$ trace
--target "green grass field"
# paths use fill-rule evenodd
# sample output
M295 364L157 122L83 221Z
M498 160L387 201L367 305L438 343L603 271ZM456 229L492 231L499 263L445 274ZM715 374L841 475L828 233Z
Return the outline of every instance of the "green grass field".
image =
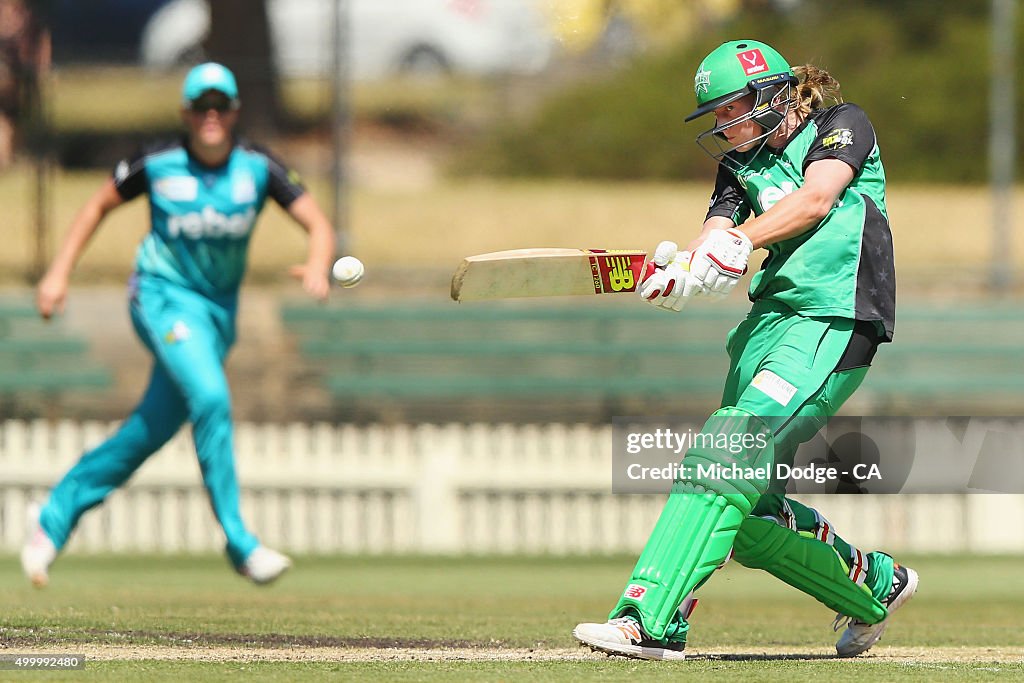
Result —
M224 560L213 557L66 557L55 566L50 588L36 592L22 580L15 559L9 556L0 568L5 603L0 645L6 652L84 653L90 659L85 670L45 674L59 680L169 679L187 676L203 680L289 680L330 675L340 678L394 680L623 680L685 680L712 675L719 680L806 680L824 675L849 680L1024 680L1024 637L1019 618L1024 602L1023 558L913 557L923 581L918 595L897 617L882 643L858 660L834 660L830 611L763 574L730 565L705 588L691 631L692 660L674 663L640 662L594 654L576 646L569 632L579 620L602 619L632 567L633 558L476 558L300 558L293 572L267 590L253 587L229 571Z

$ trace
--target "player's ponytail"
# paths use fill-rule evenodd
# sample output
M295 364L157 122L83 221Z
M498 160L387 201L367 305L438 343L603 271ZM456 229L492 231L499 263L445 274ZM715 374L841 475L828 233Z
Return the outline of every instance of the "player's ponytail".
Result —
M793 71L799 82L796 88L794 107L799 113L805 116L814 110L830 105L844 102L840 93L840 84L825 70L810 64L799 66L794 66Z

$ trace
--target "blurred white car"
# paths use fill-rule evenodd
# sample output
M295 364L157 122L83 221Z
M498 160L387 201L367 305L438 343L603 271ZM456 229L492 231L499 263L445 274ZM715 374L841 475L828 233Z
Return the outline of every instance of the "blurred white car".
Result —
M357 79L372 79L402 72L430 72L476 75L537 72L549 64L556 42L534 0L270 0L270 23L280 71L285 77L322 76L331 73L333 30L332 2L345 2L348 8L350 75ZM202 58L201 46L210 29L210 14L206 0L173 0L156 14L145 29L141 43L141 60L148 67L166 68L195 62Z

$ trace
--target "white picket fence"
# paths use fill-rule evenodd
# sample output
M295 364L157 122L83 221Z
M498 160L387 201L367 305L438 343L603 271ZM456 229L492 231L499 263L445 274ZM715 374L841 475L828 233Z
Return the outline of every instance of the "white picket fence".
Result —
M244 517L265 543L294 553L526 553L569 554L635 552L641 548L664 502L663 495L611 495L611 428L585 425L417 425L369 426L241 424L235 433ZM919 495L802 497L829 517L841 534L862 547L925 552L1024 552L1024 495ZM220 550L224 539L212 518L188 431L184 431L143 466L127 487L112 494L105 504L85 515L68 548L71 552L207 552ZM15 551L23 541L27 502L41 498L86 448L101 441L116 425L93 423L0 422L0 550Z

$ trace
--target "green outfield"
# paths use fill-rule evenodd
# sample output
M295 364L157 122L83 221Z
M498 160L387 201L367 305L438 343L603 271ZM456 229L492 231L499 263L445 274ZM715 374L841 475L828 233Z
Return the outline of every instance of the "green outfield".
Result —
M578 620L602 619L632 567L632 558L476 558L299 558L294 571L270 589L257 589L229 572L223 559L212 557L68 557L57 562L49 589L36 591L22 581L15 558L8 557L0 569L4 600L0 647L7 653L84 653L89 659L86 670L46 674L48 678L80 681L130 677L149 680L178 678L284 680L330 675L342 678L392 680L620 680L636 676L645 680L684 680L712 675L721 680L804 680L823 675L859 680L1024 680L1024 637L1019 616L1024 607L1023 558L912 557L922 577L921 592L898 616L883 642L867 655L852 661L832 659L831 612L767 576L731 564L706 587L692 623L691 660L677 664L610 659L576 647L569 631Z

